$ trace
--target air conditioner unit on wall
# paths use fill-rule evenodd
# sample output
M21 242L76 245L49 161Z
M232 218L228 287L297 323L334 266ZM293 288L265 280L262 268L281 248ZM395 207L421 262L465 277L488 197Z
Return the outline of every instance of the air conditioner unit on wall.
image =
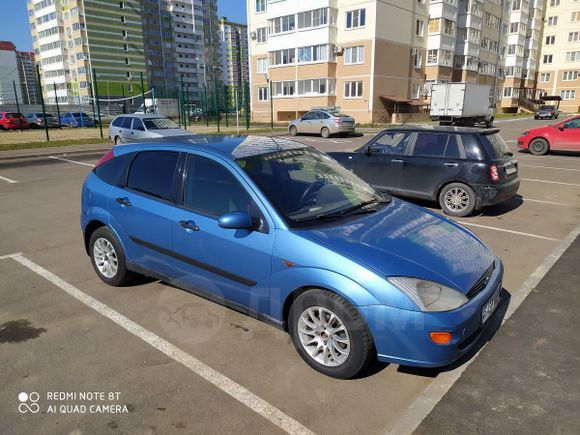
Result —
M256 40L257 38L257 33L254 31L250 33L250 36L252 40Z
M342 54L344 50L344 48L340 46L334 46L333 50L335 54Z

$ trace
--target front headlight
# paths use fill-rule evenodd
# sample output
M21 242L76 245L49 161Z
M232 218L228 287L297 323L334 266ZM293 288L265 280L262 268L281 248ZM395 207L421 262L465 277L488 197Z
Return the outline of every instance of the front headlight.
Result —
M523 132L522 135L522 137L528 136L529 134L529 132L525 131L527 132Z
M464 305L468 300L465 295L455 290L440 284L433 282L414 278L400 277L389 277L388 281L400 290L406 295L423 311L449 311Z

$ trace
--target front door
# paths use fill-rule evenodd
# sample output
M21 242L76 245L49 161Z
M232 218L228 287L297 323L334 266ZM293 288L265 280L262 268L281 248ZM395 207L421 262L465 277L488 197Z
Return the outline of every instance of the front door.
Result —
M353 169L356 174L381 191L392 192L396 193L402 188L403 172L412 135L410 132L402 131L387 131L370 144L367 152L357 152L352 155L353 158L349 165L349 169Z
M223 164L210 158L192 154L188 156L185 168L185 180L180 200L181 206L176 209L171 224L173 250L179 260L176 264L178 280L195 288L210 293L214 298L224 299L239 306L258 312L268 311L270 285L271 259L274 238L272 228L267 222L248 186ZM221 215L236 211L248 212L257 222L262 222L253 230L238 230L221 228L218 224L218 219Z
M465 158L465 152L460 148L457 135L444 133L430 132L420 132L417 136L409 159L405 167L403 187L406 193L411 196L422 197L433 199L441 183L446 180L456 180L463 169L463 162Z
M575 151L580 151L580 117L578 117L573 119L562 124L563 130L559 132L558 138L557 149Z
M297 125L299 134L300 133L313 133L314 131L314 123L313 125L315 114L314 116L314 112L308 112L302 117L300 121Z
M111 225L123 241L128 261L141 267L161 273L167 276L171 276L173 271L171 258L165 254L171 248L170 230L173 211L172 197L174 175L178 159L180 153L169 151L147 151L138 153L130 166L126 186L122 187L113 187L110 192L108 208L110 213Z

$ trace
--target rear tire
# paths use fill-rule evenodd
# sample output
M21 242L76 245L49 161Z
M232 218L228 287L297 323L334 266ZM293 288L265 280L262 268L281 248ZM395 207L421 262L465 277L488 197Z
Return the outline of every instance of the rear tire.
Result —
M300 295L292 304L289 315L289 331L294 345L297 351L307 364L321 373L339 379L349 379L358 374L369 362L375 354L372 337L364 320L357 310L342 297L330 291L321 289L312 289Z
M115 145L119 145L123 144L123 140L118 136L115 136L115 137L114 141Z
M549 145L548 141L542 138L536 138L531 141L528 147L529 150L531 154L540 156L543 155L547 154L549 151Z
M474 210L476 206L476 198L475 193L472 188L465 184L461 183L451 183L444 187L439 194L439 202L441 207L445 214L455 217L464 217L470 215Z
M92 264L100 279L109 285L119 287L130 283L136 278L137 274L127 269L125 254L121 245L112 231L106 227L101 227L94 231L90 238L89 247L89 252Z
M297 128L295 126L291 126L289 129L289 132L291 136L297 136L298 134Z
M490 120L485 122L486 127L488 128L492 128L493 126L494 121L494 117L490 117L492 118Z
M321 130L321 134L322 138L329 138L330 136L330 131L327 127L323 127Z

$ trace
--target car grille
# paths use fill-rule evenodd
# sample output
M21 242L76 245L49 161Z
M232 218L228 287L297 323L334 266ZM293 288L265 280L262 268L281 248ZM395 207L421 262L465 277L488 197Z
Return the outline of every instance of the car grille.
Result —
M474 285L469 291L466 295L468 299L472 299L484 289L488 283L495 268L495 259L492 264L486 271L482 276Z

